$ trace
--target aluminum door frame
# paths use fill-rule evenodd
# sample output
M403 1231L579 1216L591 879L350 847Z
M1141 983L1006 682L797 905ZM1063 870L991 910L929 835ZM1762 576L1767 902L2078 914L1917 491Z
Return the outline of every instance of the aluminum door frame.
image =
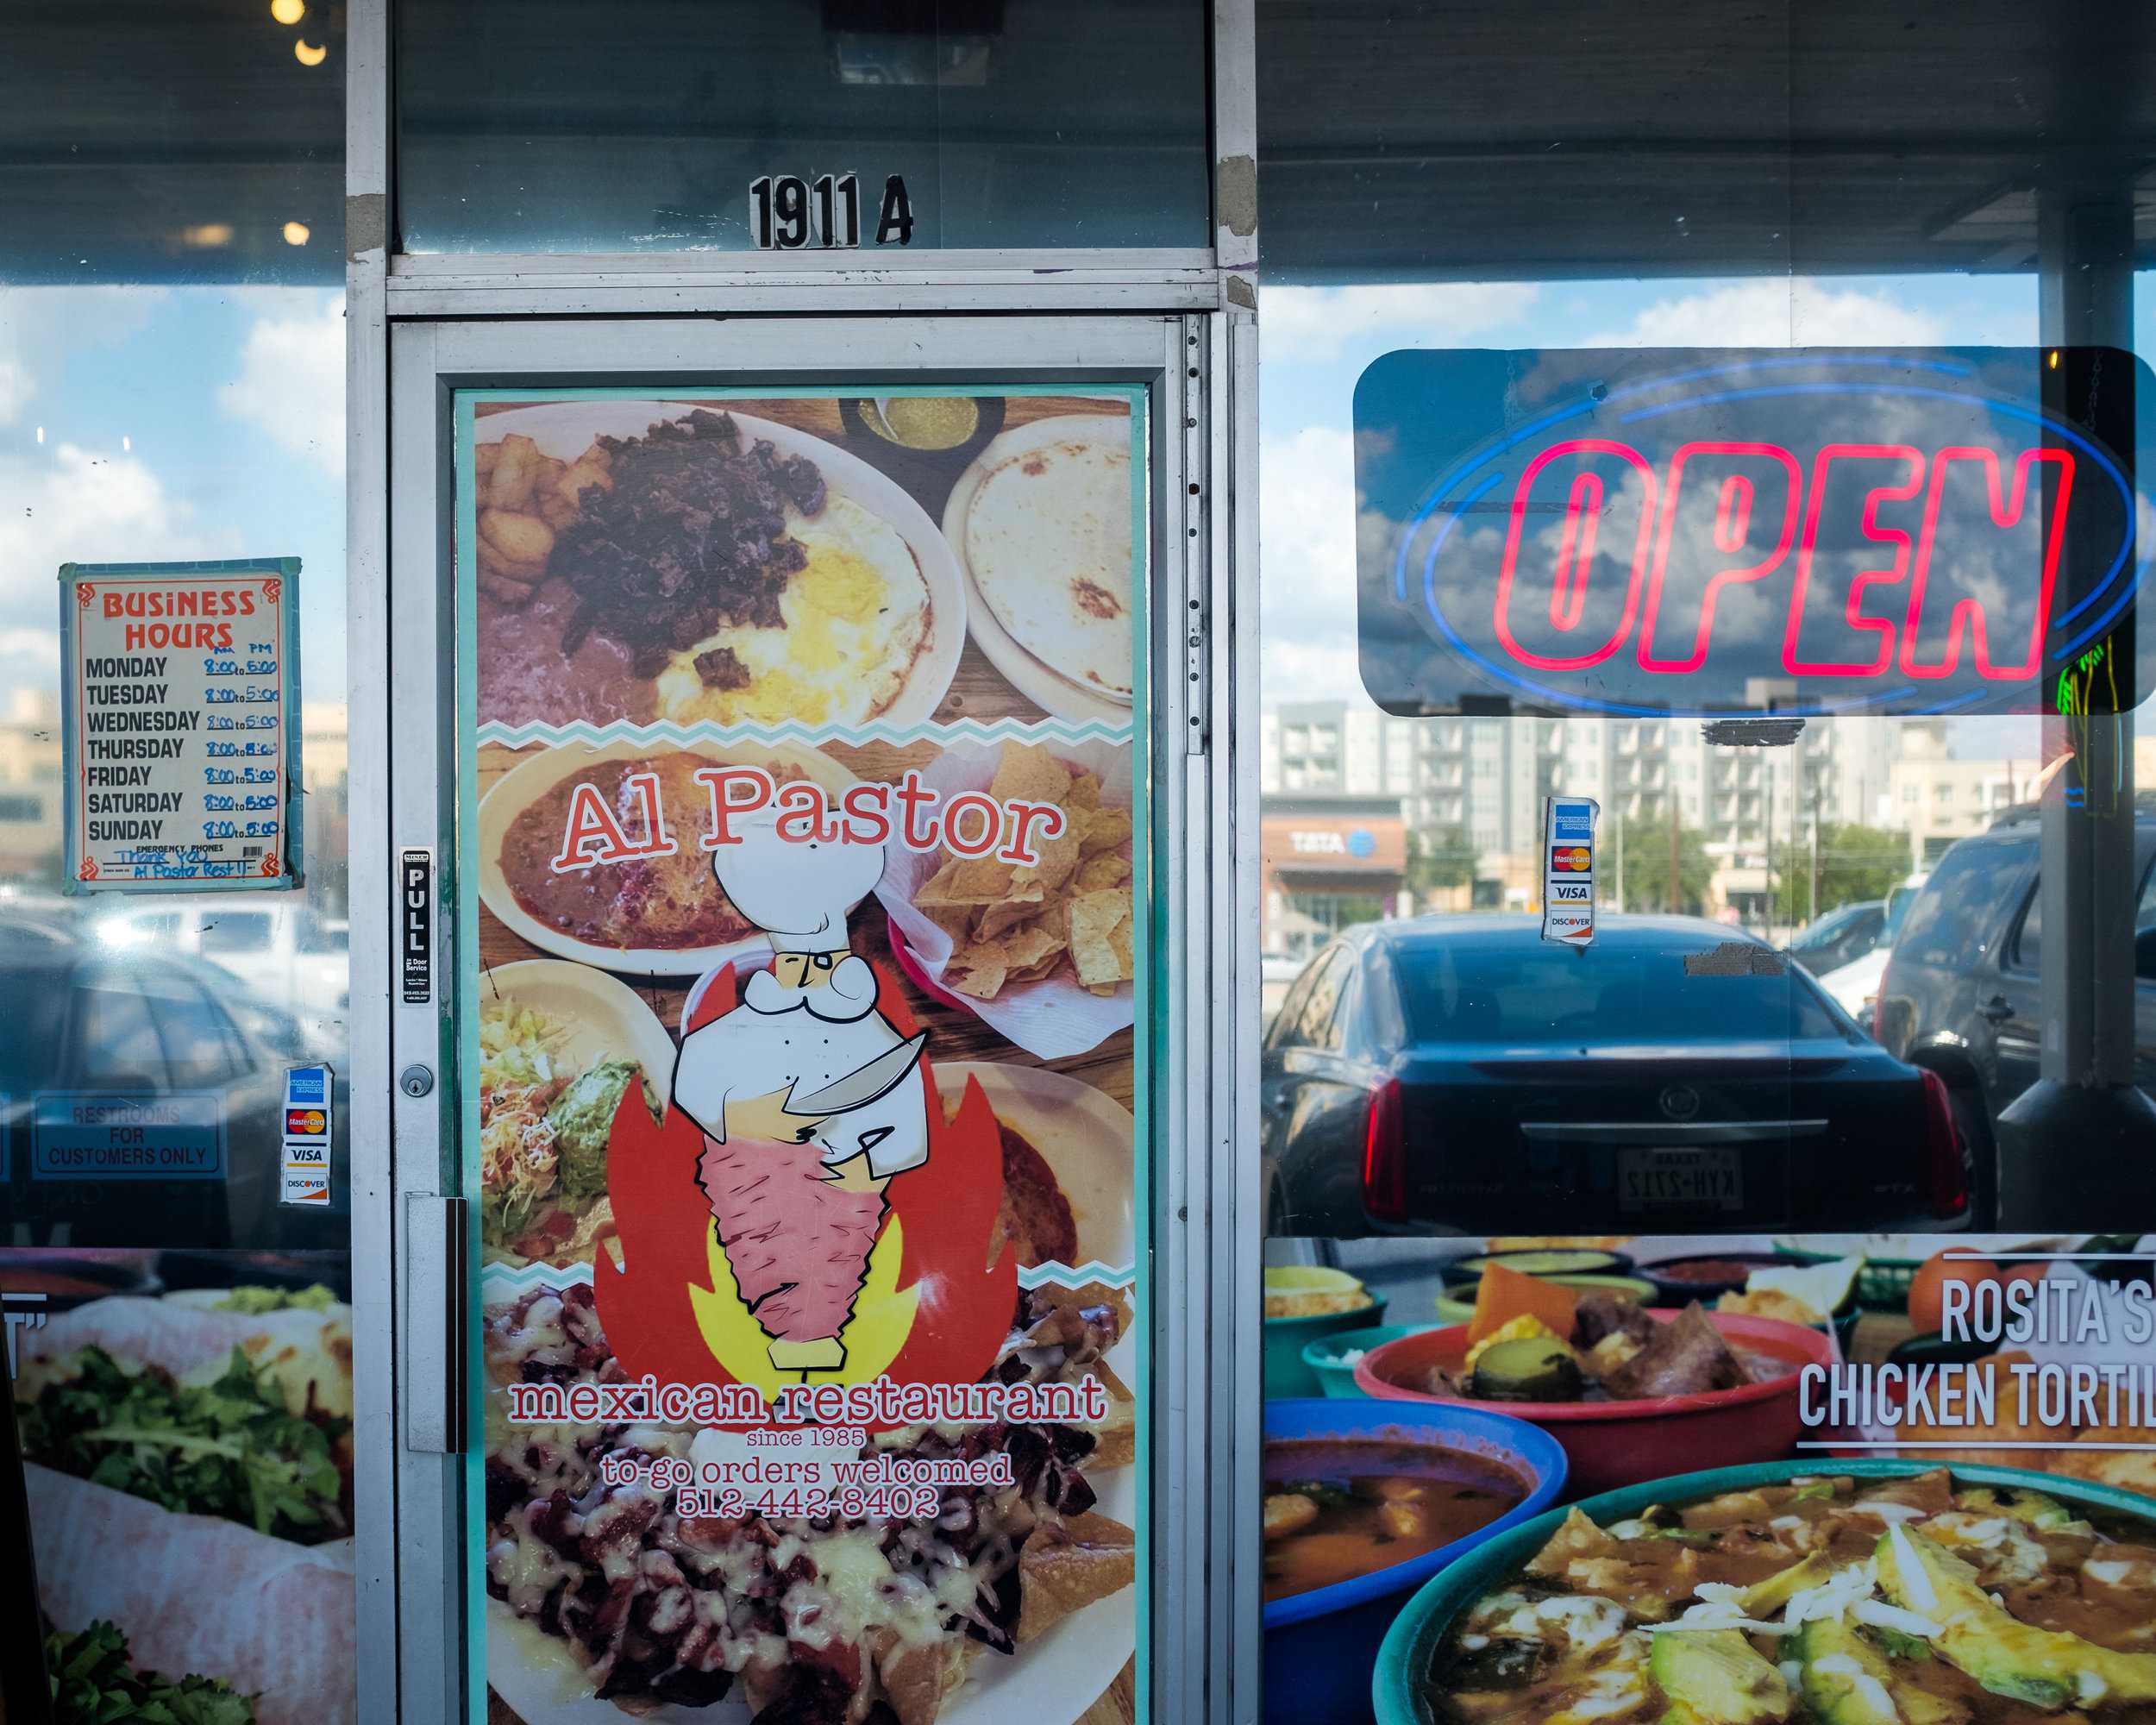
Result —
M1254 658L1255 582L1238 606L1232 571L1255 551L1249 497L1226 480L1238 423L1254 430L1254 343L1249 318L1167 310L1149 314L752 316L634 320L383 321L377 328L387 378L377 415L355 398L352 486L386 487L387 519L352 543L354 875L393 930L394 861L405 850L430 850L444 884L456 843L454 595L449 583L451 392L487 386L790 384L879 380L1023 386L1030 380L1146 383L1152 394L1154 894L1171 963L1156 995L1154 1061L1150 1710L1154 1720L1253 1719L1257 1710L1256 1173L1237 1102L1255 1040L1242 1034L1241 994L1256 995L1255 858L1255 772L1232 743L1256 737ZM454 1440L471 1317L439 1214L457 1116L455 903L437 892L433 1004L404 1005L380 949L368 965L368 993L386 1004L379 1033L355 1026L355 1089L420 1063L436 1076L430 1095L391 1090L374 1113L392 1144L354 1201L354 1295L363 1302L360 1609L362 1718L460 1719L466 1700L461 1458L428 1447ZM354 329L355 370L372 343Z

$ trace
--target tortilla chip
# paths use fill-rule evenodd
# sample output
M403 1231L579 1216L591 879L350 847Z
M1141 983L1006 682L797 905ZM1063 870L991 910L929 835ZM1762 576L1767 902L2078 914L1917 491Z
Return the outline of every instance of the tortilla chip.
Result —
M999 939L1009 931L1028 922L1037 915L1041 907L1038 904L1028 901L1012 901L991 905L973 912L972 941L983 944Z
M2025 1455L2020 1465L2034 1466L2055 1475L2099 1482L2156 1499L2156 1429L2147 1426L2097 1425L2081 1431L2073 1444L2131 1444L2152 1446L2142 1450L2081 1450L2072 1445L2038 1455Z
M1035 837L1037 862L1015 868L1012 878L1014 888L1037 882L1051 894L1063 887L1078 868L1081 859L1081 840L1074 830L1074 819L1067 814L1064 832L1053 838Z
M916 908L952 939L954 949L970 944L974 937L974 925L977 913L975 907L937 904L927 905L917 903Z
M887 1642L875 1653L875 1669L886 1699L901 1725L934 1725L948 1697L964 1681L968 1667L963 1640L948 1637L918 1646L906 1643L888 1630L882 1632Z
M1043 1524L1027 1539L1018 1558L1021 1608L1015 1638L1021 1645L1032 1640L1074 1613L1131 1584L1135 1577L1135 1540L1131 1529L1105 1515L1091 1511L1056 1524Z
M1115 924L1128 913L1128 897L1118 888L1077 896L1069 902L1070 950L1079 981L1089 986L1121 980L1121 970L1110 938Z
M1073 884L1075 890L1081 894L1106 889L1122 885L1132 878L1132 867L1129 859L1112 851L1088 857L1078 869Z
M1133 930L1133 917L1127 912L1109 933L1109 942L1122 967L1122 980L1134 979Z
M1079 812L1081 850L1088 857L1129 842L1132 832L1131 818L1128 812L1121 809L1100 808Z
M1015 800L1062 806L1065 802L1072 784L1071 775L1043 745L1005 743L987 794L1000 802Z
M1066 809L1091 810L1101 807L1101 787L1099 776L1089 771L1081 771L1072 778L1069 791L1062 800Z
M1067 940L1051 931L1036 925L1007 935L1000 944L1006 963L1012 970L1029 969L1045 962L1051 963L1067 947Z
M946 862L915 889L913 901L917 907L949 905L954 901L950 897L958 865L956 860Z
M993 942L966 948L955 955L944 971L943 981L956 991L982 999L993 999L1004 987L1008 968L1000 945Z
M1111 998L1117 994L1121 985L1116 982L1085 984L1088 992L1100 998Z

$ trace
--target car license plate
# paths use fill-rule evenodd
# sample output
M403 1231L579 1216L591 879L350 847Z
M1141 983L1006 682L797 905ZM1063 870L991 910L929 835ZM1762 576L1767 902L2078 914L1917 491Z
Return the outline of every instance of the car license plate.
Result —
M1740 1153L1733 1148L1658 1148L1619 1150L1618 1160L1620 1209L1643 1210L1668 1205L1728 1209L1740 1209L1744 1197Z

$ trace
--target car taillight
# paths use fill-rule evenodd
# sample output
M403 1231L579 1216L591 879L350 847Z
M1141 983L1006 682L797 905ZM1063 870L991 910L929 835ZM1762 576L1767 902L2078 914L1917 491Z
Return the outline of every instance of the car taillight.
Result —
M1382 1220L1405 1221L1408 1214L1407 1174L1404 1129L1404 1100L1400 1080L1388 1078L1370 1095L1366 1124L1363 1164L1363 1194L1365 1208L1371 1216Z
M1955 1121L1949 1089L1940 1075L1927 1069L1920 1069L1923 1094L1933 1202L1935 1214L1942 1217L1956 1216L1966 1209L1970 1201L1969 1182L1963 1142Z

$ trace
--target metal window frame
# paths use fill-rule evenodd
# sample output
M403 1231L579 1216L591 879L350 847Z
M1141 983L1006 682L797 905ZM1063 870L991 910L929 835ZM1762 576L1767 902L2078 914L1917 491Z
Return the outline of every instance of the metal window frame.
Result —
M347 32L348 592L352 875L356 908L352 957L352 1138L360 1717L367 1722L462 1716L462 1588L442 1593L443 1567L457 1552L455 1461L406 1448L409 1388L448 1369L429 1339L436 1298L417 1291L444 1270L428 1257L454 1073L434 1009L395 1004L392 918L398 850L447 843L446 776L392 768L393 715L435 709L443 686L432 644L449 620L432 576L446 527L447 445L438 434L444 379L533 375L530 342L552 337L578 361L544 367L555 380L597 380L593 338L605 334L611 367L693 377L758 317L763 356L774 333L858 325L894 371L922 364L918 342L931 331L950 370L977 377L1059 369L1040 333L1099 334L1108 354L1138 326L1159 342L1158 449L1181 423L1175 491L1163 497L1156 593L1184 598L1156 624L1156 689L1174 695L1175 748L1156 744L1156 805L1179 837L1180 876L1156 881L1184 962L1182 1063L1157 1070L1156 1095L1185 1099L1156 1164L1155 1303L1171 1327L1156 1333L1152 1718L1250 1724L1259 1716L1260 1201L1256 1114L1258 995L1255 0L1218 0L1212 13L1215 245L1207 252L924 253L897 267L861 257L403 257L394 254L392 0L351 0ZM415 1047L429 1051L443 1081L424 1102L398 1095L392 1077ZM437 957L437 1001L455 976ZM454 952L438 913L438 955Z

